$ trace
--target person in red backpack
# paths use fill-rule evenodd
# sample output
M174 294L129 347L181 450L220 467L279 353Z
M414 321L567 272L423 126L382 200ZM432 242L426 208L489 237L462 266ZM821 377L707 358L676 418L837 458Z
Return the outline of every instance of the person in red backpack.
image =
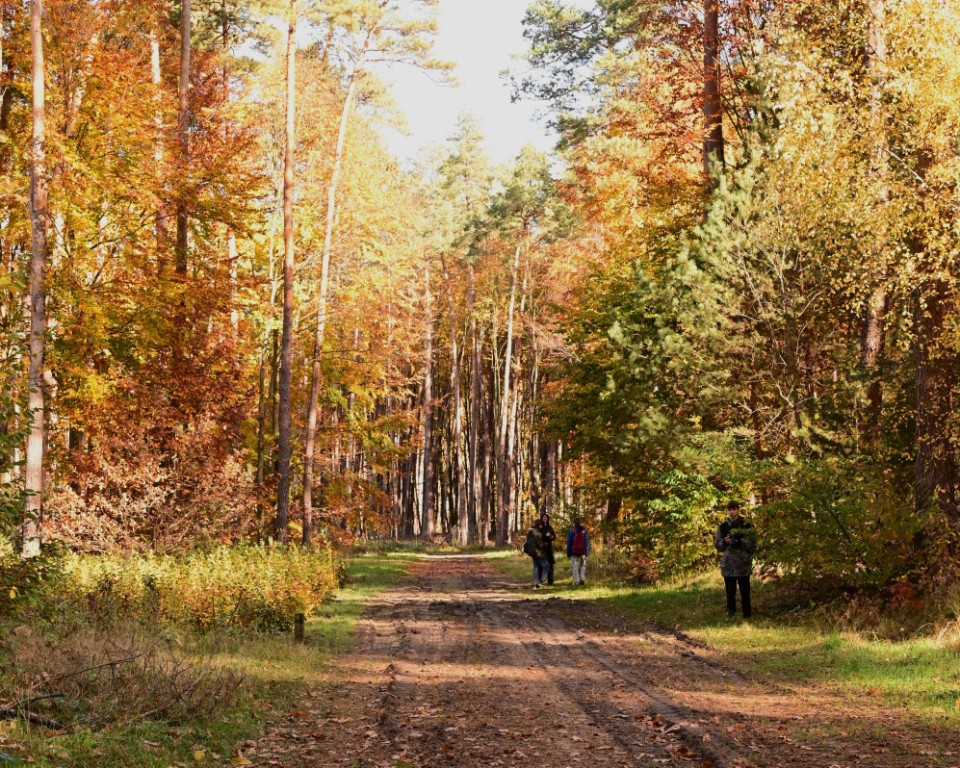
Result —
M587 530L582 526L580 518L575 518L573 527L567 535L566 554L571 560L574 585L585 584L585 575L586 559L590 552L590 542Z

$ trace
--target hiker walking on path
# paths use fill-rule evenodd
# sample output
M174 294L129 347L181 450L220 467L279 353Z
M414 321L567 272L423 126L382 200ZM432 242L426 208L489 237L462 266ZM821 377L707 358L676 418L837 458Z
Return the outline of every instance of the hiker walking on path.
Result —
M752 524L740 515L740 504L736 501L730 500L726 506L728 518L718 526L715 542L717 550L723 553L721 564L721 571L725 584L728 615L732 617L736 614L736 592L739 587L743 615L745 619L751 617L750 580L752 569L752 560L756 545L755 531Z
M539 589L548 577L549 565L547 558L545 542L540 520L535 520L527 535L523 550L533 560L533 587Z
M540 517L540 529L543 535L549 569L547 576L547 582L550 586L554 584L554 573L555 563L554 542L556 538L556 534L549 522L550 516L547 512L543 512Z
M580 518L575 518L573 527L568 534L566 545L566 554L571 560L574 585L585 584L585 577L586 559L590 553L590 542L587 530L582 526Z

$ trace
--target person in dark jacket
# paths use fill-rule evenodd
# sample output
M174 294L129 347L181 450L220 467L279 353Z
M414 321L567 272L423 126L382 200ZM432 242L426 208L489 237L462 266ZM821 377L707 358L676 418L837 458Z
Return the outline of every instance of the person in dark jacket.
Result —
M756 547L756 537L753 525L740 515L741 507L737 501L730 500L727 504L727 519L718 526L715 541L716 549L722 553L721 570L725 585L728 614L732 617L736 614L736 592L739 587L743 615L745 619L751 617L750 578L752 571L752 560Z
M556 538L556 534L549 521L551 516L546 512L543 512L540 517L540 529L543 535L549 567L547 578L548 585L554 585L554 571L555 563L554 542Z
M528 532L523 549L524 553L531 557L533 564L533 588L538 589L546 581L549 567L544 539L540 521L536 520Z

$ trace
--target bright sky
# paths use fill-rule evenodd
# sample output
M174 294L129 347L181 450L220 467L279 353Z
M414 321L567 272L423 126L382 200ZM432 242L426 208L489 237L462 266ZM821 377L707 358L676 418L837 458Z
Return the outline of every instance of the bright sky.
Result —
M393 83L392 92L408 121L410 136L402 136L390 131L385 132L388 143L400 157L413 158L424 145L446 141L453 133L459 116L468 111L480 119L490 159L497 164L514 158L524 144L531 143L544 150L552 148L556 139L534 116L537 105L528 101L511 104L509 84L500 75L501 70L521 68L524 63L510 57L525 50L525 41L522 36L522 19L529 0L441 0L440 30L435 49L435 57L455 62L458 86L454 88L439 85L428 75L408 67L395 67L381 74ZM592 0L576 0L570 4L586 7L592 6Z

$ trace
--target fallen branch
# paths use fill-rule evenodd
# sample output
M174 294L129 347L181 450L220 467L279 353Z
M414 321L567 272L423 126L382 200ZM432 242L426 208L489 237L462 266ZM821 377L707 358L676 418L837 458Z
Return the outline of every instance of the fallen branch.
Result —
M36 702L53 699L66 697L66 693L58 692L59 693L46 694L18 700L14 703L2 708L3 709L18 709Z
M66 694L61 692L36 696L20 700L10 705L0 708L0 720L22 719L26 720L32 724L55 730L62 730L63 726L59 722L43 716L29 712L29 706L34 703L50 699L65 698Z
M88 672L95 671L109 667L115 667L125 663L131 663L145 654L141 653L129 657L111 660L100 664L60 675L51 679L54 681L59 681L68 679L79 676Z

